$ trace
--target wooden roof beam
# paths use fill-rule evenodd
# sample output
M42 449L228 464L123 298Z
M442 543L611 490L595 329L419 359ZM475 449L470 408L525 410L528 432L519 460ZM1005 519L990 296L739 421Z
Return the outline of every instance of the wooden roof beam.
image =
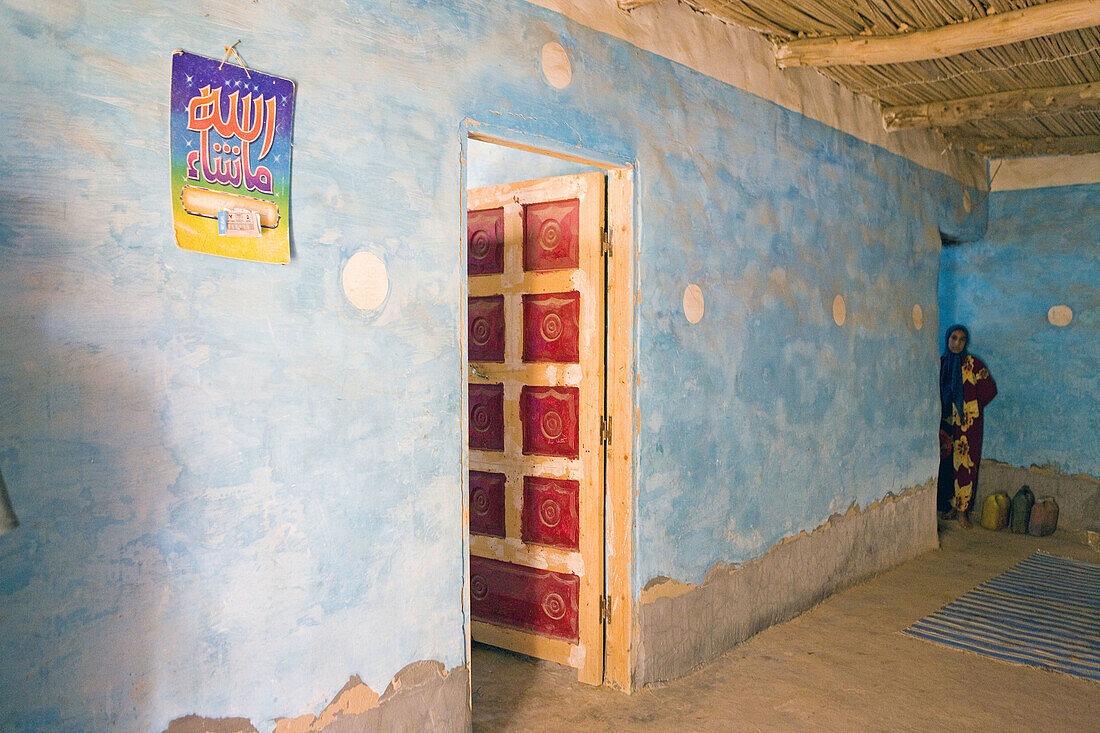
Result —
M901 63L946 57L979 49L999 46L1039 37L1100 25L1100 0L1057 0L1047 3L929 30L922 30L891 36L840 36L800 39L777 45L776 58L779 67L806 66L823 67L843 65L869 65Z
M1100 81L1085 84L1018 90L921 104L883 107L883 124L886 131L928 127L950 127L971 122L1008 116L1013 118L1049 112L1073 110L1100 110Z
M949 135L944 138L954 146L975 151L989 157L1021 157L1059 155L1073 155L1100 152L1100 135L1087 135L1071 137L1047 137L1033 138L1013 137L997 138Z

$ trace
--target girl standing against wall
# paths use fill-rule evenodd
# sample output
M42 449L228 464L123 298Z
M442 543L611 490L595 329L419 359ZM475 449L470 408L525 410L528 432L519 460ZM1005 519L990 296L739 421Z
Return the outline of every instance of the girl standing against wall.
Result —
M969 333L965 326L957 323L948 329L945 336L945 346L941 359L940 383L941 393L940 453L941 457L938 484L938 508L946 519L957 518L963 528L971 527L966 513L972 506L976 492L983 433L983 421L985 406L997 395L997 387L984 363L967 352Z

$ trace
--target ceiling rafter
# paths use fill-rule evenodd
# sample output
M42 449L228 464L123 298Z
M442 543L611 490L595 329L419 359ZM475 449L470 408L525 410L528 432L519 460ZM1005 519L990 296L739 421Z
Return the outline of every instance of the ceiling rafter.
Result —
M1071 110L1100 110L1100 81L1084 84L1018 90L919 104L883 107L883 127L888 131L926 127L950 127L975 121L1010 116L1028 115Z
M800 39L777 45L775 54L778 65L782 68L797 66L878 65L918 61L945 57L967 52L1100 25L1100 0L1056 0L1042 5L1036 5L971 21L890 36L837 36Z
M1014 137L986 138L988 137L961 135L945 135L945 140L954 146L976 151L989 157L1019 157L1053 155L1073 155L1100 152L1100 135L1086 135L1067 137L1040 137L1036 138Z

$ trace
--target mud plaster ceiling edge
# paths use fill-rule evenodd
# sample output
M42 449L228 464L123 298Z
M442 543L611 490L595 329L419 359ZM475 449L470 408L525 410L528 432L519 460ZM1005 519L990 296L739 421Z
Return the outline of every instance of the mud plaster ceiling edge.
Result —
M699 13L684 12L678 3L662 3L645 6L629 13L619 10L615 0L526 0L531 3L556 12L588 28L609 35L769 101L900 156L926 168L948 175L961 183L984 191L989 187L984 159L965 151L948 150L936 134L925 129L888 133L883 129L881 113L873 99L852 93L813 69L777 69L771 44L759 35ZM583 67L583 59L574 59L574 65Z
M999 159L989 160L990 171L993 176L990 187L992 191L1008 191L1085 184L1100 183L1100 153L1072 156L1042 157Z

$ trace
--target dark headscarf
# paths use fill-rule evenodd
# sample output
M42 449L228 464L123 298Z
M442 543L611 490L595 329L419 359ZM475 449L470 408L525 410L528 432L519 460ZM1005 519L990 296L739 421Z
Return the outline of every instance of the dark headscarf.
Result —
M943 352L941 358L940 383L941 391L941 405L944 417L949 419L951 414L951 405L955 403L960 419L963 415L963 383L961 371L962 360L968 354L969 340L969 330L961 324L954 324L946 331ZM962 351L956 354L951 351L948 345L951 334L961 330L966 334L966 343Z

